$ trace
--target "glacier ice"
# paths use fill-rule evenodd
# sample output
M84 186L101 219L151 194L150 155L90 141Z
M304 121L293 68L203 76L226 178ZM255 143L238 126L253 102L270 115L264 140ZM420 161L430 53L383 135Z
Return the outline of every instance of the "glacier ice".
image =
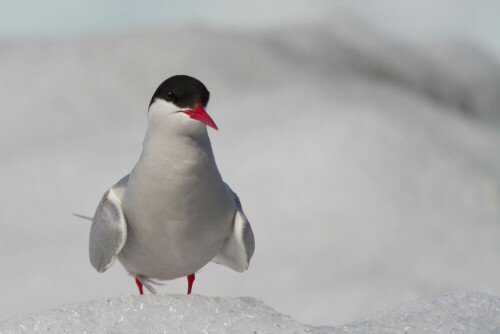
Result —
M243 298L165 295L130 296L98 300L90 302L62 306L39 314L22 316L0 322L0 333L177 333L351 333L468 333L483 334L500 333L500 299L478 292L452 294L426 299L416 300L342 326L335 327L327 326L318 327L302 324L290 317L277 312L260 301L247 297Z
M64 306L41 314L10 319L0 323L0 332L4 333L15 332L53 332L57 333L70 332L107 333L258 333L281 332L285 333L304 332L311 332L312 327L301 324L287 316L280 314L261 302L248 297L240 298L233 298L205 297L197 295L188 296L170 295L146 295L121 297Z

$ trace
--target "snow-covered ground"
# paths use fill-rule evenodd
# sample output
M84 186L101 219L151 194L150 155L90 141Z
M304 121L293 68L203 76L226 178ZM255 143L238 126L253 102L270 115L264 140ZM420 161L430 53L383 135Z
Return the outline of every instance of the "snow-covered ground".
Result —
M72 217L71 212L92 215L103 192L132 168L140 153L149 99L157 85L170 75L184 73L200 78L212 92L208 110L221 130L210 133L221 174L241 198L256 237L256 251L248 272L239 274L211 263L199 272L193 292L209 296L251 296L301 322L316 325L338 325L413 299L460 291L480 291L500 297L500 268L498 264L500 228L500 74L498 65L472 47L459 42L417 46L389 41L365 27L338 21L327 26L287 27L263 33L212 31L199 26L112 36L92 36L77 40L0 43L0 272L2 276L0 319L41 311L59 305L135 293L135 284L118 264L104 274L97 274L87 261L89 222ZM160 293L185 293L185 279L168 282Z
M339 327L303 325L290 317L277 312L260 301L247 297L242 298L168 295L129 296L61 306L39 314L28 315L0 321L0 332L7 333L240 333L323 333L464 333L487 334L500 332L500 299L481 293L473 293L469 292L446 295L433 298L416 300Z

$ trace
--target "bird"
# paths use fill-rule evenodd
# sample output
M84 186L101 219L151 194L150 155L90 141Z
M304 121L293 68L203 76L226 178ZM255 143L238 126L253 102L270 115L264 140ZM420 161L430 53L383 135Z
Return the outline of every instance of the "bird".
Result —
M117 259L134 279L141 295L145 286L151 293L157 293L153 285L160 285L163 281L187 277L188 283L187 295L191 294L196 272L211 261L241 272L247 270L255 248L254 235L239 198L223 180L216 164L207 128L219 129L206 111L210 93L202 82L188 75L175 75L160 83L150 101L147 114L147 126L141 155L130 173L122 178L104 193L93 216L89 240L89 256L91 264L99 273L106 271Z

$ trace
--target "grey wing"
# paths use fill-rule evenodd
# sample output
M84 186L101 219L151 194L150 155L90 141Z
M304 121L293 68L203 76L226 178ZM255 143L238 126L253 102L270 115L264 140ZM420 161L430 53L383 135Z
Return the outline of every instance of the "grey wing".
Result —
M103 272L113 264L116 257L123 247L127 238L127 226L125 217L121 206L121 202L126 185L128 181L128 175L123 178L115 185L105 192L96 210L91 227L89 242L89 255L92 266L99 272Z
M253 232L249 222L242 209L241 203L237 195L226 184L228 191L232 194L236 208L232 232L227 239L222 249L211 261L227 266L236 271L242 272L248 268L250 260L254 252L255 246L255 242Z

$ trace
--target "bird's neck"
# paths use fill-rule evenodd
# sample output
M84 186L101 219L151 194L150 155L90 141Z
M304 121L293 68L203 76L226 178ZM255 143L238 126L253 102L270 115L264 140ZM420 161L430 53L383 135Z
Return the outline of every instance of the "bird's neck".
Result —
M144 162L149 161L154 161L159 164L163 161L167 164L179 164L193 162L197 161L214 162L213 153L207 131L206 126L202 125L195 131L186 132L184 127L180 127L168 117L152 117L148 118L148 125L143 145L143 151L140 159Z

